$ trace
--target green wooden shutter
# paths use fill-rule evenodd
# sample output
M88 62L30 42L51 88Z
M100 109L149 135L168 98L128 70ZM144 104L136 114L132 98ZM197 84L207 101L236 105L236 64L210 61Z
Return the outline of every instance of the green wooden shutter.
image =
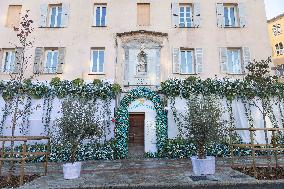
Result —
M47 27L47 22L48 18L47 20L48 10L48 4L41 4L40 7L40 16L39 23L39 27Z
M224 13L224 8L223 3L218 3L216 4L217 20L217 25L219 28L223 28L225 24Z
M58 58L58 62L57 69L56 73L58 74L62 74L63 73L63 69L65 62L65 53L66 55L65 50L65 48L58 48L59 55Z
M193 8L194 9L193 12L194 15L193 16L194 27L199 28L197 27L201 27L201 10L200 3L194 3Z
M172 25L174 28L178 28L179 26L179 4L177 3L172 3L171 7L172 9Z
M243 47L242 49L243 53L242 51L243 59L243 69L244 73L247 73L248 71L246 68L251 61L251 55L249 47Z
M17 49L16 47L15 53L15 57L14 68L13 73L20 73L21 69L22 67L23 69L23 63L24 53L24 49L22 47L18 47Z
M238 6L239 13L240 27L245 27L247 23L246 22L246 17L245 4L243 3L239 3Z
M69 3L63 3L62 6L62 25L60 26L65 27L69 26L68 25L69 19Z
M227 48L219 48L219 52L220 62L221 73L227 73L227 67L228 61Z
M173 51L173 61L172 59L173 63L173 73L176 74L180 74L180 49L178 48L174 48Z
M41 73L43 68L44 54L44 48L42 47L37 47L35 50L34 66L33 69L34 73L37 74Z
M199 74L203 72L203 49L201 48L195 48L195 64L196 62L195 66L196 70L196 74Z

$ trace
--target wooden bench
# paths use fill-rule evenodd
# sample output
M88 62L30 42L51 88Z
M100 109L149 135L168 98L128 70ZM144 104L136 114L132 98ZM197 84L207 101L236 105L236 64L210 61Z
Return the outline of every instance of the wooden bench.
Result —
M44 167L44 175L48 174L47 173L48 162L48 158L50 154L50 137L40 136L17 136L11 137L13 136L1 136L0 139L1 144L0 147L2 146L1 150L0 151L0 177L2 173L2 166L4 161L16 162L20 162L21 163L20 172L20 185L24 184L23 183L25 169L24 168L27 160L31 160L37 157L41 156L45 156ZM27 142L32 141L41 141L43 140L47 140L47 143L43 146L45 146L45 152L31 152L27 151ZM9 149L9 146L5 148L5 143L14 143L16 142L21 142L20 146L22 147L21 151L14 151L14 149Z

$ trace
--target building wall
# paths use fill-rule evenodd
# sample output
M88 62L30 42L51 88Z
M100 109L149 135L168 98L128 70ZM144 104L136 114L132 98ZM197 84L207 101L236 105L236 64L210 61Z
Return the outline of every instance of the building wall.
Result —
M56 75L52 74L39 75L38 80L48 80L56 76L65 79L69 79L82 78L86 80L92 80L96 78L103 79L112 79L122 84L123 80L123 74L121 69L123 66L123 56L117 55L116 42L116 34L119 33L142 30L161 32L168 34L164 42L165 46L161 51L161 80L165 80L172 77L188 77L172 73L172 48L176 47L203 48L204 57L202 78L228 76L224 74L220 72L219 56L218 47L249 47L251 52L252 59L264 59L271 55L271 50L267 30L264 4L263 0L230 0L229 4L243 2L246 8L246 16L247 24L245 28L217 28L216 3L228 3L227 0L181 0L173 2L186 3L191 3L200 2L202 23L200 27L188 29L184 28L176 28L172 27L171 11L171 4L173 0L85 0L41 0L37 1L33 0L0 0L0 48L8 48L12 47L8 42L16 42L15 32L10 28L5 27L7 16L8 6L13 4L18 5L22 5L22 12L27 9L30 10L29 16L35 21L34 25L35 29L32 35L35 39L34 47L66 47L65 65L63 74ZM70 3L69 25L65 28L39 28L40 6L43 3L53 4L62 3ZM90 59L90 49L93 47L105 47L106 52L105 63L106 68L105 75L89 75ZM107 3L107 27L92 27L93 11L93 7L94 3ZM137 3L150 3L150 26L137 26ZM31 61L33 62L34 48L27 52L32 55ZM0 79L8 79L7 74L1 74ZM117 53L123 53L120 49ZM115 63L118 56L118 64ZM230 77L239 77L237 76L229 76Z
M275 18L268 21L268 29L270 38L271 46L273 52L272 55L273 61L275 65L280 65L284 64L284 50L282 55L277 55L276 51L276 47L275 45L280 43L281 41L284 46L284 15L280 16ZM276 35L276 37L273 32L273 25L278 25L276 24L280 24L280 25L282 31L280 35Z

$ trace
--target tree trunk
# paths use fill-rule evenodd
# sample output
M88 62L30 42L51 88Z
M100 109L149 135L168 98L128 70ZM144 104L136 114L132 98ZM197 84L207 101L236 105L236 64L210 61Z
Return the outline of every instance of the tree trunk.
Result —
M198 159L205 159L206 158L205 155L205 151L204 144L203 143L199 143L198 146Z
M72 145L71 156L71 160L70 158L72 164L73 163L76 161L76 157L78 145L77 144L73 144L75 145Z
M13 115L12 124L12 138L16 137L15 136L15 133L17 121L18 108L20 99L20 98L18 94L15 102L15 110ZM11 160L9 164L9 168L7 180L10 181L11 177L13 173L14 163L15 162ZM10 151L10 155L12 159L14 152L14 141L11 141Z

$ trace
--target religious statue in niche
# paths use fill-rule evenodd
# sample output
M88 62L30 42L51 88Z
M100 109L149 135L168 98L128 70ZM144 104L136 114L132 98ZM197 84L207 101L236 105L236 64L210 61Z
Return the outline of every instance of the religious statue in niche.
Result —
M137 69L137 75L146 75L147 73L147 54L145 52L145 48L144 44L142 44L140 50L140 52L137 57L138 58Z

